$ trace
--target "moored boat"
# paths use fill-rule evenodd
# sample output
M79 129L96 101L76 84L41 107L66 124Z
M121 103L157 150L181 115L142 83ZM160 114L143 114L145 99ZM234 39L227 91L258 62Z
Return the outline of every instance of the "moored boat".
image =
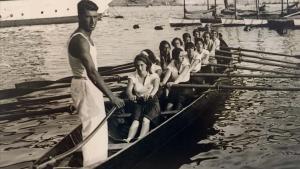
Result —
M7 0L5 1L0 1L0 27L8 27L28 25L36 25L51 24L68 23L72 23L77 22L77 3L81 0L69 0L65 1L55 0ZM100 7L98 11L99 15L104 12L108 8L108 4L112 1L110 0L92 0Z

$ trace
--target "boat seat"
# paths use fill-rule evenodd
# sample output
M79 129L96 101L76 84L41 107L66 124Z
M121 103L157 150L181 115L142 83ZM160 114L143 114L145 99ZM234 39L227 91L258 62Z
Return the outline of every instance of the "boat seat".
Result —
M131 113L124 113L120 114L115 114L114 117L123 118L131 117ZM177 113L179 111L175 110L170 110L172 111L167 111L161 112L161 115L172 115Z

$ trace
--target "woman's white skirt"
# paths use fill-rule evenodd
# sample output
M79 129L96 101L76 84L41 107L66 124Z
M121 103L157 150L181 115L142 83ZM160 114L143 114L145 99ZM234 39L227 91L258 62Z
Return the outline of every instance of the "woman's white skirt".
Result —
M82 126L82 134L83 138L86 138L100 123L106 116L103 96L102 92L89 80L81 79L72 79L71 86L71 93L73 101L73 105L81 120ZM86 166L100 162L106 161L108 154L108 136L107 123L105 123L91 139L82 147L83 159L83 166Z

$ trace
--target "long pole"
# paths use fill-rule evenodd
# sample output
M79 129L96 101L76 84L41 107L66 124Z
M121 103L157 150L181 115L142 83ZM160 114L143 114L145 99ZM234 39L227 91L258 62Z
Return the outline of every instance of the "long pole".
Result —
M228 9L228 0L224 0L224 3L225 9Z
M35 164L35 168L37 169L41 169L47 167L49 165L56 163L57 161L62 159L70 155L78 150L83 146L95 135L97 131L102 128L102 126L106 123L108 118L110 118L112 114L116 112L117 108L115 107L113 107L110 111L94 130L90 134L74 147L63 153L51 158L49 158L49 160L41 164Z
M289 0L287 0L287 14L289 14Z
M247 54L239 52L238 53L236 52L232 52L221 50L217 50L219 51L223 54L230 54L234 55L243 56L251 58L257 58L255 59L265 60L277 62L289 64L298 66L299 64L300 63L296 63L291 61L285 61L281 59L275 59L266 57L262 57L260 56Z
M184 0L184 19L186 19L186 1Z
M281 14L283 17L284 13L284 5L283 2L284 4L283 0L281 0Z
M237 19L237 0L234 0L235 12L235 19Z
M222 89L229 89L246 90L259 90L276 91L300 91L300 87L277 87L259 86L248 86L230 85L208 85L190 84L175 84L170 87L181 88L205 88Z
M260 53L265 54L274 55L287 57L300 58L300 55L291 55L279 53L270 52L262 51L257 50L247 49L236 47L222 47L225 49L229 49L241 51L250 52Z
M215 4L215 8L214 10L215 16L214 16L216 19L217 15L217 4L216 0L214 2Z
M209 0L207 0L207 10L211 9L209 7Z
M260 61L249 59L239 58L235 58L224 56L217 55L214 57L218 58L232 60L240 61L241 62L254 63L264 65L275 66L285 68L297 69L298 71L300 68L300 67L296 66L288 65L273 63L268 62L264 61Z
M257 20L259 17L259 0L256 0L256 8Z
M296 75L300 75L300 74L297 73L285 72L273 70L263 69L259 68L255 68L244 66L233 65L217 64L210 63L209 65L219 67L230 68L235 70L236 69L246 70L255 71L269 72L272 73L283 74Z
M290 75L279 75L263 74L233 74L227 73L223 74L219 73L191 73L192 78L193 76L198 77L233 77L250 78L300 78L300 76Z

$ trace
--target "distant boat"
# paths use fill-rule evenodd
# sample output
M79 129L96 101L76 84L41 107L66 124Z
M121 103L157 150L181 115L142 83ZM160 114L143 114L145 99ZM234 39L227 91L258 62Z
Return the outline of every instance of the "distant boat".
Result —
M235 4L233 5L229 5L227 0L224 0L225 9L221 13L219 16L217 13L217 4L209 6L209 0L207 0L207 10L190 12L186 9L186 5L185 0L183 2L183 9L184 13L183 18L170 18L169 20L170 26L179 26L200 25L206 23L211 23L219 25L228 26L246 26L244 25L253 26L258 26L265 27L263 26L275 27L279 25L283 25L281 27L295 28L299 28L300 17L299 16L300 12L300 8L298 8L298 3L294 3L293 5L287 5L286 9L283 8L283 2L282 5L282 9L278 11L272 13L266 10L266 3L259 7L259 0L255 0L256 6L256 10L244 10L236 9L237 0L234 0ZM211 12L211 15L206 15Z
M77 22L77 3L81 0L6 0L4 1L0 1L0 27L8 27L30 25L57 24L62 23L72 23ZM100 16L107 9L109 3L113 0L91 0L98 5L99 9L98 11Z

